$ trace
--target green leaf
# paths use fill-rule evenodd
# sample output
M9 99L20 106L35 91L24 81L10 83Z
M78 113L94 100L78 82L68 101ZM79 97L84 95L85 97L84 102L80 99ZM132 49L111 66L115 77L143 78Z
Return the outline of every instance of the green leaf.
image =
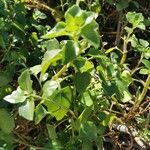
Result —
M118 79L116 79L116 84L120 92L121 93L116 93L121 96L120 101L121 99L121 102L125 103L131 100L132 98L132 97L129 91L128 92L128 87L129 83L125 80L125 81Z
M0 47L4 49L6 48L6 45L3 37L2 36L1 34L0 36Z
M86 61L86 59L82 57L78 56L80 57L77 57L77 58L73 60L73 64L75 68L77 71L81 71L80 68L82 68L84 65Z
M15 123L13 117L11 115L6 109L2 108L1 110L0 108L0 119L1 117L0 122L0 129L4 132L8 134L12 132L14 127L15 127Z
M13 104L17 103L21 103L25 101L27 97L27 95L25 94L28 94L24 91L19 87L18 86L17 90L13 91L10 95L8 95L3 98L4 100L9 102L10 103L15 103Z
M76 45L78 44L73 42L75 41L69 41L71 40L67 41L67 42L64 47L63 50L64 54L63 55L64 64L66 64L70 62L71 61L76 58L79 53L79 47Z
M46 126L48 131L49 137L50 139L55 140L57 137L56 131L56 127L52 125L48 124Z
M128 70L124 70L121 75L122 79L125 81L127 86L129 86L132 81L132 78L130 72Z
M65 14L65 16L66 22L68 18L67 19L68 15L71 15L73 17L75 17L82 12L82 11L78 5L73 5L73 6L69 8Z
M43 36L42 37L42 38L47 39L49 39L57 37L66 35L70 35L71 34L67 33L65 27L66 29L66 23L64 22L58 22L54 28L49 32L45 35Z
M44 55L44 57L41 65L42 69L41 71L42 75L44 75L48 68L51 64L51 63L55 62L59 59L61 58L59 57L58 57L61 51L60 49L52 49L54 50L47 51Z
M35 66L30 68L31 74L34 74L32 75L37 76L41 71L41 65L37 65Z
M52 95L55 90L59 87L59 85L58 81L52 80L45 82L45 84L43 86L43 93L42 97L48 97Z
M150 70L143 68L138 72L141 74L146 75L150 73Z
M93 144L90 142L83 142L82 145L82 150L93 150L93 146L92 148Z
M147 47L144 52L144 56L147 60L148 59L150 58L150 47Z
M74 83L77 90L80 94L84 93L86 89L90 83L91 78L90 74L86 72L81 73L77 72L79 73L75 74L74 79Z
M28 120L32 121L34 116L34 111L35 105L33 100L27 100L23 105L19 107L19 115L23 117Z
M84 66L80 68L80 72L89 72L93 70L94 66L92 62L93 61L90 61L86 60Z
M141 27L141 24L144 20L144 18L142 14L143 13L129 12L128 12L126 16L127 20L127 21L133 25L133 28L138 28L136 27L141 28L143 28L143 24Z
M128 41L131 42L131 46L134 47L136 47L138 44L138 40L134 34L133 33L132 37L130 37Z
M0 87L8 85L9 82L11 82L11 78L9 73L5 71L3 72L0 71Z
M145 30L146 28L144 24L145 23L140 23L137 25L137 29L138 28L142 30Z
M91 46L92 45L96 48L98 48L100 45L100 41L98 33L96 30L98 29L98 27L97 23L93 20L93 21L88 24L87 24L84 26L83 27L81 31L81 36L86 39L87 39L90 44L91 42Z
M87 106L89 106L93 105L93 101L91 96L89 92L84 92L83 95L82 100L81 100L83 103L84 104Z
M48 100L43 103L47 106L48 109L48 112L58 120L60 120L65 116L69 109L71 101L72 101L72 91L70 87L66 87L60 90L55 92L49 99L49 102Z
M133 32L133 28L127 27L127 26L124 28L128 34L131 34Z
M43 43L44 47L45 45L46 50L49 50L60 49L60 47L59 43L57 39L52 39L50 40L49 40Z
M128 7L129 3L129 2L124 0L120 0L117 4L116 6L117 10L122 10Z
M79 135L82 140L85 141L92 141L90 142L95 141L96 141L96 140L98 136L97 137L98 132L96 131L98 131L94 123L90 121L87 122L82 124L81 126Z
M90 107L86 107L80 115L79 118L80 122L83 123L87 122L88 118L91 114L92 110Z
M38 105L35 110L35 124L41 123L39 122L47 115L47 111L46 110L42 105Z
M144 47L145 47L145 48L149 46L149 42L145 40L141 39L139 39L139 43Z
M30 77L30 72L27 68L27 70L23 71L19 78L18 77L18 82L21 89L28 92L29 93L33 92L32 91L32 81Z
M116 117L114 114L111 114L107 115L106 119L102 121L102 125L105 126L111 125L114 120Z
M149 69L150 72L150 61L145 59L143 59L142 62L145 66L148 70Z

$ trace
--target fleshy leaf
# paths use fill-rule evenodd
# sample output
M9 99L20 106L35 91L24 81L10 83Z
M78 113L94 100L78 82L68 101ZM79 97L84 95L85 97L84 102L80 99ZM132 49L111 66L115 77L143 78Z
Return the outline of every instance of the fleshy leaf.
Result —
M54 116L57 120L61 120L66 114L67 113L70 106L70 104L72 100L72 91L70 87L67 87L62 89L58 91L57 91L51 96L49 102L48 100L43 103L47 106L48 110L52 116Z
M128 12L126 16L128 22L132 24L134 28L138 28L136 27L140 28L144 28L140 26L142 25L141 24L144 20L144 18L142 14L143 13L129 12Z
M28 120L32 121L34 116L34 109L35 105L33 100L27 100L23 105L19 107L19 115L23 117Z
M52 95L54 91L58 88L59 84L58 81L52 80L48 81L43 85L43 96L41 97L48 97Z
M15 103L13 104L17 103L21 103L25 101L27 97L28 96L24 94L28 94L26 92L19 88L21 87L18 87L17 89L18 90L13 91L10 95L8 95L3 98L4 100L9 102L10 103Z
M76 58L79 52L79 48L78 48L77 44L72 41L67 41L67 42L64 47L63 49L64 53L64 57L63 55L64 60L64 64L66 64L71 61L75 58Z
M38 105L35 110L35 124L41 123L39 122L47 115L47 111L46 110L42 105Z
M38 73L39 74L41 71L41 65L37 65L35 66L30 68L31 74L35 75L36 77Z
M28 69L24 71L23 71L19 78L18 77L18 82L21 89L28 92L29 93L33 92L32 91L32 81L30 77L30 73Z
M98 48L100 45L100 41L98 33L96 30L98 29L98 26L96 22L94 21L90 22L90 23L85 25L82 29L81 32L81 36L86 39L89 40L87 41L91 43L91 45L92 45L96 48Z
M70 33L67 33L65 29L66 27L66 23L64 22L58 22L54 28L49 32L45 35L41 37L45 39L50 39L61 36L67 35Z
M48 124L46 126L48 131L49 137L50 139L55 140L57 137L56 131L56 127L52 125Z
M80 94L84 93L86 89L90 83L91 77L89 73L85 72L81 73L77 73L74 77L74 83L77 90Z
M58 59L60 58L58 57L57 57L61 51L60 49L52 49L54 50L50 50L45 53L44 56L41 66L42 66L42 71L41 72L43 76L44 74L50 65L50 64L54 62Z
M78 134L80 134L80 138L84 141L96 141L98 134L97 136L98 132L98 131L94 123L90 121L86 121L88 122L82 124L80 129L80 133Z

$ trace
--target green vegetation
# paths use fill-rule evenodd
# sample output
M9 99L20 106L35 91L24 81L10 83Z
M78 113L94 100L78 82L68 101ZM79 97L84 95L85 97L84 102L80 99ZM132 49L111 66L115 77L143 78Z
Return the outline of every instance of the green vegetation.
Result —
M78 0L74 1L70 0L45 1L27 0L0 0L0 104L0 149L5 150L22 149L39 150L58 150L62 149L71 150L81 149L90 150L96 149L100 150L104 149L108 150L130 149L149 149L150 145L150 110L149 104L150 100L149 96L150 84L150 57L149 30L150 20L148 2L141 2L137 0Z

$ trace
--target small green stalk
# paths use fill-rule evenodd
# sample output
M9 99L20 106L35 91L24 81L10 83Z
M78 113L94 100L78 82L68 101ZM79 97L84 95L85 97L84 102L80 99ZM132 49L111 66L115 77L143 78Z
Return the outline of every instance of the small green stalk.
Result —
M132 33L134 29L134 27L131 32L128 33L127 37L124 36L123 41L124 39L123 48L123 52L121 53L123 53L120 63L122 66L125 62L127 57L127 51L128 53L127 48L127 47L129 40L130 36Z
M52 78L52 79L57 80L59 76L60 77L65 71L66 73L67 67L67 65L64 65Z
M123 65L126 59L127 55L127 48L128 42L127 38L124 37L123 51L123 54L121 59L120 64Z
M143 100L148 90L150 83L150 74L149 74L145 83L144 86L142 93L141 93L135 102L134 108L132 109L136 109L140 104Z

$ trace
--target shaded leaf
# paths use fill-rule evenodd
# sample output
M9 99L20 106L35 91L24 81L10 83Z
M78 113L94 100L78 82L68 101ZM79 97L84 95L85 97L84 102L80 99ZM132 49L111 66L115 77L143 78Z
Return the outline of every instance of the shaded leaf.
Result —
M5 109L1 108L3 109L0 109L0 119L1 117L0 122L0 129L4 132L8 134L12 132L14 127L15 127L15 123L13 118L9 112Z
M47 111L46 110L42 105L38 105L35 110L35 124L41 123L39 122L47 115Z
M97 137L97 132L98 134L97 130L98 131L94 123L90 121L87 122L82 124L80 130L80 134L79 132L80 138L84 141L96 141Z
M55 140L57 137L56 130L55 126L48 124L46 126L48 131L49 137L50 139Z
M69 109L71 101L72 101L72 91L70 87L66 87L62 89L57 91L48 99L50 99L48 102L48 100L43 103L47 106L48 109L48 112L58 120L60 120L65 116Z
M91 43L91 45L92 45L96 48L98 48L100 45L100 41L98 33L96 30L98 29L98 26L96 22L94 21L90 22L90 23L85 25L82 29L81 32L81 36L86 39L89 40L87 41Z
M85 72L81 73L77 73L74 77L74 83L77 90L80 94L84 93L86 89L90 83L91 77L89 73Z
M73 42L75 41L67 41L67 42L64 47L63 49L64 53L63 57L64 61L64 64L66 64L73 60L75 58L76 58L79 53L79 49L76 43Z

